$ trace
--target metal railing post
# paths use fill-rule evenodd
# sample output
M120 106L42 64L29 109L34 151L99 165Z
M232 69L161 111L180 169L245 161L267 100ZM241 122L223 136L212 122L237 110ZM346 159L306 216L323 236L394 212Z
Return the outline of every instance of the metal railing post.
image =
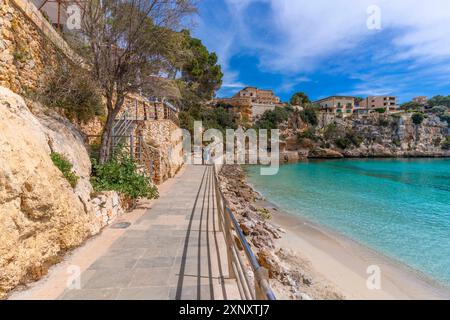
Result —
M134 136L132 135L130 135L130 149L131 159L134 159L135 158L134 149Z
M225 201L223 201L223 213L225 216L225 234L227 239L227 253L228 261L229 277L235 280L236 276L233 266L233 259L234 261L232 249L234 239L231 230L231 220L228 214Z
M214 165L214 171L218 208L219 215L222 208L224 235L227 248L227 252L229 275L230 279L236 279L239 290L242 298L248 299L265 300L277 300L270 286L268 278L268 271L260 265L249 244L240 226L238 221L229 207L225 198L219 187L216 168ZM246 273L249 266L254 276L253 283ZM235 231L237 239L242 246L238 248L233 235ZM242 249L245 254L246 262L242 261L244 256L240 252Z

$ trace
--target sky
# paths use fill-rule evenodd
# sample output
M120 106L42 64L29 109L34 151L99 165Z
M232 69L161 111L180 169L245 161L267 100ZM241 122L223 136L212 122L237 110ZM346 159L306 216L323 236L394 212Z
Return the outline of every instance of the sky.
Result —
M217 53L224 72L223 86L217 95L221 97L231 96L245 86L254 86L264 89L272 89L286 102L296 91L304 91L314 100L333 95L348 95L364 97L370 95L394 95L399 97L400 102L406 102L417 96L425 95L430 97L439 94L450 95L450 0L245 0L199 0L199 13L194 22L194 35L202 40L209 50Z

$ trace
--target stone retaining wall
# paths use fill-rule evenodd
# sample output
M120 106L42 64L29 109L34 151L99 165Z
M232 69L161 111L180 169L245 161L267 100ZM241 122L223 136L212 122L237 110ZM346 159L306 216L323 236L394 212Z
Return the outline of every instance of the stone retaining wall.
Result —
M0 85L8 88L17 93L23 93L37 88L42 80L45 68L51 67L57 69L61 60L67 59L78 64L82 63L80 59L58 33L31 2L27 0L0 0Z

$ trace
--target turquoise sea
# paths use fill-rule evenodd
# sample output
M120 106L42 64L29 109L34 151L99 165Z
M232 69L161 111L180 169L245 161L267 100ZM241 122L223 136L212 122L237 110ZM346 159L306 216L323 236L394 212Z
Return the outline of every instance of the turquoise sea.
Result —
M259 176L259 167L246 167L249 181L267 199L288 213L302 217L316 223L327 227L427 275L445 285L450 287L450 160L443 159L371 160L347 160L315 161L281 166L277 176Z

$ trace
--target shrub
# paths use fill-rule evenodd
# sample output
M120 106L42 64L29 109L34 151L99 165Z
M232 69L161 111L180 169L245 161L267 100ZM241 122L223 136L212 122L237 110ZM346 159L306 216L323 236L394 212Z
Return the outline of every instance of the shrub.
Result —
M421 125L423 122L425 118L425 116L421 113L414 113L412 116L412 120L415 125Z
M262 116L255 124L255 128L258 129L277 129L280 124L288 120L290 115L293 111L293 109L291 108L283 108L277 107L273 110L270 110L265 112Z
M73 188L75 188L79 179L79 178L72 170L73 166L67 159L66 157L58 153L54 152L52 152L50 156L52 160L55 165L63 174L66 179L70 184Z
M360 146L362 142L362 138L352 130L348 130L343 137L339 137L335 139L335 143L338 147L342 149L346 149L352 146L358 147Z
M306 139L308 139L314 141L318 141L320 138L316 135L314 130L310 128L306 131L301 133L298 133L297 138L298 142L302 142Z
M300 112L300 116L303 121L310 125L315 126L318 124L318 120L317 115L316 108L313 107L315 106L307 106Z
M324 134L325 139L330 140L334 139L337 135L338 137L338 132L337 125L335 124L331 124L326 127Z
M433 140L433 144L436 148L437 147L441 146L442 140L440 137L438 137Z
M393 141L393 144L398 147L401 147L401 140L399 138L395 138Z
M359 147L362 143L363 140L358 134L351 130L348 130L346 134L346 138L349 139L354 146Z
M447 122L448 126L450 126L450 114L445 114L440 116L440 120L444 122Z
M446 150L450 150L450 137L447 137L445 141L442 144L442 149Z
M382 114L386 113L386 109L384 108L378 108L374 110L377 111L375 112Z
M76 69L75 67L66 66L59 69L55 72L54 70L48 71L42 85L39 89L39 97L42 103L47 106L61 111L69 120L80 122L86 122L97 116L103 116L105 113L105 107L102 101L102 97L98 89L98 85L91 79L86 71L80 68Z
M143 174L139 173L136 163L124 152L118 152L112 159L104 164L98 164L94 158L93 161L93 176L91 179L92 184L96 192L105 191L117 191L134 200L141 198L146 198L150 199L159 197L157 188L152 184L151 179L147 177Z
M267 208L259 208L257 211L259 216L264 220L269 220L273 217L272 216L270 212Z
M388 127L390 123L388 119L384 118L380 118L378 122L378 125L382 127Z

